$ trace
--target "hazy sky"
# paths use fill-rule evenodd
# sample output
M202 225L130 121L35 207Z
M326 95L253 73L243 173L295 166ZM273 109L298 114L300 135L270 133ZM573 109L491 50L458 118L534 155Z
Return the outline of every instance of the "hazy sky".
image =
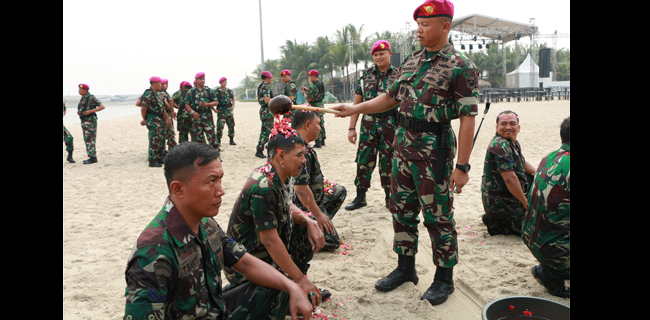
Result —
M207 86L216 87L220 77L227 76L230 87L235 88L246 74L250 74L261 61L260 51L259 0L185 0L181 1L115 0L108 1L88 0L63 0L63 95L76 95L78 83L88 83L94 95L139 94L149 87L148 79L154 75L170 79L170 91L176 91L181 81L193 81L196 73L205 71ZM287 0L262 0L265 60L280 58L280 48L288 39L313 44L318 36L328 36L333 40L335 31L352 22L357 28L363 26L363 37L388 30L398 33L409 21L411 30L418 27L412 18L413 10L425 0L378 0L370 1L348 0L309 1ZM454 5L456 18L476 13L527 24L532 17L542 34L570 33L570 2L563 0L536 1L530 0L455 0ZM558 47L570 48L570 39L559 39ZM521 44L530 44L529 38L522 38ZM552 39L539 39L551 45Z

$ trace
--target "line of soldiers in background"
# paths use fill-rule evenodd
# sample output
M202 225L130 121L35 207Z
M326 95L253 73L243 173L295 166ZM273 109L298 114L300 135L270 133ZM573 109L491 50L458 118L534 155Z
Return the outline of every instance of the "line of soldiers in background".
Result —
M234 145L235 125L234 116L235 100L233 91L227 88L227 78L223 77L219 80L221 87L214 90L205 85L205 73L201 72L195 75L194 86L186 81L181 82L180 89L171 96L167 93L168 81L156 76L150 78L150 88L145 91L135 104L142 109L141 114L143 119L140 124L149 130L149 144L148 155L149 167L162 167L163 158L166 153L165 144L170 149L177 145L173 123L173 119L177 119L177 128L179 135L179 143L190 140L207 144L220 151L221 140L224 126L228 124L228 135L230 139L230 145ZM218 113L216 128L212 112ZM174 110L178 108L178 114Z

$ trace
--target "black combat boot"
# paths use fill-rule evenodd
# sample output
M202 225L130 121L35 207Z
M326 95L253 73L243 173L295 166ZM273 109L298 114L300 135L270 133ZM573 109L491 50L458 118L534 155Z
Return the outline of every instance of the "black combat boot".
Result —
M234 141L234 137L229 137L230 139L230 143L228 144L233 145L237 145Z
M262 150L257 150L256 154L255 155L256 157L261 158L265 158L267 157L263 154Z
M448 298L450 294L454 292L453 273L453 268L449 268L437 267L433 283L420 299L423 300L428 300L433 306L438 305L444 303Z
M83 161L83 164L90 164L97 163L98 161L96 157L91 157L88 159Z
M419 280L415 266L415 256L408 256L398 255L398 267L387 276L381 279L376 283L375 288L380 291L385 292L391 291L395 289L404 283L409 281L417 284Z
M69 163L76 163L74 159L73 158L73 151L68 151L68 155L67 160Z
M354 210L362 207L367 206L366 197L366 193L367 189L365 189L357 188L357 195L353 201L353 202L346 206L345 209L348 210Z
M543 265L538 265L533 267L531 271L536 281L545 287L548 292L552 295L564 298L570 298L570 288L565 286L564 285L564 279L552 269L541 266Z
M149 163L149 167L153 167L156 168L164 166L158 161L150 161Z

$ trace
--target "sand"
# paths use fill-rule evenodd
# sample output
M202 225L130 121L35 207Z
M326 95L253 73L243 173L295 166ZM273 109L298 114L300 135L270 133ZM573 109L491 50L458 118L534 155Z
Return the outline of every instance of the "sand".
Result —
M530 270L537 262L518 236L490 236L481 221L482 209L480 187L485 150L494 133L496 115L507 108L520 114L522 131L519 136L525 158L536 167L544 156L560 147L559 126L562 119L570 115L570 101L558 101L493 103L480 131L471 159L472 168L469 182L460 194L455 195L455 215L459 237L460 260L454 275L456 290L445 304L434 307L419 298L431 284L435 270L432 260L431 246L426 229L420 224L420 246L416 261L420 282L416 285L408 283L389 293L378 292L374 287L375 282L395 268L398 259L392 250L392 222L389 210L383 206L384 197L376 170L373 176L373 184L367 195L368 206L354 211L340 210L333 221L349 249L341 249L334 253L317 253L308 274L317 286L333 291L333 299L321 305L322 312L334 319L481 319L481 309L486 303L502 297L523 295L545 298L570 306L570 300L551 296L532 277ZM124 271L130 251L140 233L160 209L167 195L163 169L147 167L147 129L138 125L141 119L135 106L110 107L99 113L97 152L99 163L91 165L81 164L87 157L75 108L70 108L64 120L74 139L76 164L67 163L64 145L63 158L63 305L64 319L121 319L123 315L125 286ZM258 105L253 103L238 103L235 112L237 146L224 145L222 149L225 195L221 212L215 219L225 229L236 198L251 171L266 162L254 156L259 130ZM325 177L346 187L349 193L345 205L356 195L354 184L356 146L347 141L349 119L338 119L328 114L326 120L328 133L327 146L317 150ZM481 103L476 123L478 129L485 105ZM458 131L459 121L453 121L454 129Z

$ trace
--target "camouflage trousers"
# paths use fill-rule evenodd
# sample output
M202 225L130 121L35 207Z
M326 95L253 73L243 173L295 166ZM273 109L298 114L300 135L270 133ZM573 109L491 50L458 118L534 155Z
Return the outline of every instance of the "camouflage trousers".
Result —
M321 129L319 134L316 140L316 143L324 143L327 137L326 134L325 123L325 119L324 114L319 112L319 117L321 121L320 123ZM323 108L325 107L321 105L320 107Z
M224 292L224 297L226 308L223 319L237 320L260 319L284 320L290 307L289 300L289 294L275 289L259 286L250 282L246 282Z
M543 266L550 269L565 279L570 280L570 238L566 236L561 236L551 231L544 232L544 230L540 230L536 228L534 229L523 230L521 236L524 243L529 249L533 255L539 262ZM533 233L534 241L531 241L531 231ZM555 239L550 241L547 239Z
M357 188L365 189L369 189L373 171L377 164L377 156L379 159L379 171L382 188L386 191L390 190L392 167L392 162L393 150L392 146L395 131L393 123L385 123L390 120L377 119L379 120L365 121L365 116L362 122L356 161L357 165L357 174L354 183Z
M63 142L65 143L66 147L66 151L71 152L69 151L74 151L74 146L73 142L74 140L72 136L67 129L63 125Z
M212 112L211 110L203 113L199 113L199 120L193 120L193 129L195 133L196 138L196 142L202 143L206 143L211 146L215 149L219 149L219 144L216 136L216 132Z
M192 140L192 141L196 141L196 135L193 129L194 123L194 119L186 112L185 112L177 116L177 130L179 134L179 143L189 141L190 135Z
M257 151L263 151L265 145L268 141L273 127L274 119L273 115L269 112L267 107L261 107L259 112L261 124L261 130L260 135L258 140Z
M436 266L448 268L454 267L458 261L457 233L455 227L453 204L453 199L449 191L449 180L451 175L453 159L448 159L443 184L435 184L435 160L427 161L412 161L404 159L398 152L394 152L393 161L390 199L390 208L393 218L394 236L393 249L398 255L412 256L417 255L419 234L418 229L420 211L423 211L424 223L432 243L433 261Z
M163 130L165 126L162 118L157 116L151 115L147 115L146 120L146 126L148 130L148 138L149 142L148 155L148 162L158 162L162 161L162 156L164 149L164 141Z
M482 192L482 204L487 217L487 226L489 231L491 229L501 234L510 234L521 235L523 220L526 213L522 203L517 199L508 191L504 191L503 194L495 194ZM527 198L533 181L534 176L526 174L528 188L524 188L524 194Z
M164 127L162 131L162 133L166 142L168 149L169 150L170 150L177 145L174 128L173 121L172 119L171 121L171 126L167 125L166 121L163 121Z
M81 122L82 131L88 157L96 157L96 145L97 123L97 118L91 116L91 118L83 120Z
M328 217L334 227L332 233L325 232L324 236L326 244L322 250L333 250L339 248L341 242L340 237L333 222L333 219L347 197L347 190L343 185L335 184L329 192L325 192L323 199L319 205L319 210ZM313 252L311 249L311 245L307 236L307 227L299 226L294 226L296 242L291 253L292 260L298 265L303 265L308 263L313 257ZM302 210L308 211L298 200L296 205ZM315 216L311 216L313 220L316 220Z
M233 111L233 107L231 106L229 107L223 107L219 109L217 125L217 140L221 145L221 139L223 135L223 131L226 124L228 127L228 136L234 139L235 131L235 123Z

